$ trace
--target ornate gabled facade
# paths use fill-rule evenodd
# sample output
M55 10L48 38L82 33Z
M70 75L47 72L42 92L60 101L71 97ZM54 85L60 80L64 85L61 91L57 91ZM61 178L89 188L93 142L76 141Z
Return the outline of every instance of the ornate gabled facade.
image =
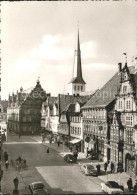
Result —
M136 94L137 90L137 75L135 69L135 67L129 67L128 69L127 62L124 67L119 74L121 78L120 85L119 89L116 95L115 111L114 112L113 117L113 121L111 127L110 139L111 161L115 162L116 163L117 171L121 171L119 170L122 169L130 173L135 172L135 142L136 144L135 136L136 132L135 127L137 124L137 98ZM132 71L129 70L131 69Z
M70 82L68 88L69 86L69 94L71 95L75 94L76 95L82 93L80 92L85 92L85 86L86 84L84 80L83 79L82 74L81 59L80 43L79 38L79 30L78 33L77 47L75 51L75 55L73 69L73 77Z
M33 89L25 90L23 92L23 88L20 89L20 92L16 91L18 92L15 94L13 92L12 96L9 96L9 99L7 111L8 127L9 131L13 131L22 135L23 134L31 134L33 130L34 135L35 134L39 134L40 132L41 112L40 114L42 103L42 102L46 100L46 92L43 90L39 81L38 80L36 85Z

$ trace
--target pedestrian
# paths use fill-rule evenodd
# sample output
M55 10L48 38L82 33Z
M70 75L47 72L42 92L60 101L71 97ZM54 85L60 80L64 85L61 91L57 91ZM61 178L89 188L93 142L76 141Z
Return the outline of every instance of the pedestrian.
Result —
M6 151L5 161L8 161L8 153Z
M8 168L9 164L8 159L5 163L6 170L8 170Z
M20 155L17 160L17 163L20 164L21 164L22 159L21 159Z
M58 142L58 148L60 146L60 142L58 140L57 144Z
M105 173L107 173L107 170L108 164L109 163L105 162L104 167Z
M75 159L76 162L78 155L77 151L76 153L75 151L73 155Z
M18 190L19 179L17 177L16 178L15 177L13 181L15 188L15 190Z
M47 153L49 153L49 147L47 147Z
M100 175L100 164L98 163L97 167L96 165L97 171L97 175Z
M88 146L86 149L86 158L88 158Z
M6 156L7 152L5 150L4 155L4 159L6 162Z
M3 170L0 170L1 174L0 172L0 183L3 177Z
M33 133L34 133L32 130L32 136L33 138Z
M12 195L19 195L19 191L15 189L14 189L12 193Z
M111 173L114 173L114 164L115 163L111 162Z
M131 192L131 190L133 187L132 177L130 177L127 182L127 184L129 192Z
M134 194L137 194L137 179L136 182L134 186Z
M8 159L8 154L5 150L4 155L5 163Z

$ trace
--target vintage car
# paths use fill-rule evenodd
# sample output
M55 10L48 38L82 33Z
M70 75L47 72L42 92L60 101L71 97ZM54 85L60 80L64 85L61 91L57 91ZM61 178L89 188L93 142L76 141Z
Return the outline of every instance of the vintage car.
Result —
M97 172L92 164L82 164L80 168L81 171L86 175L90 175L97 176Z
M124 187L119 185L117 182L113 181L108 181L105 183L101 183L101 185L102 191L103 191L109 194L122 194L124 190Z
M73 154L67 154L64 156L64 160L69 163L75 163L76 161L76 159L75 159Z
M29 185L29 190L31 194L36 195L43 195L41 194L45 195L43 194L48 194L48 193L47 189L46 189L44 184L41 182L34 182L30 184Z

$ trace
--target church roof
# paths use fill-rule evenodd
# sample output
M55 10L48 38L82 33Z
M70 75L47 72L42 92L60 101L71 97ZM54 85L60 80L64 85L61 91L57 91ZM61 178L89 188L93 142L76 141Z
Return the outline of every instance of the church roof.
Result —
M103 108L107 106L113 101L115 100L115 96L117 93L119 86L120 88L121 74L116 73L105 85L92 96L82 108L83 109L90 108L94 108L98 107ZM128 67L131 75L133 71L134 73L134 68L135 67L132 66ZM135 83L137 83L137 78L134 74L135 79Z

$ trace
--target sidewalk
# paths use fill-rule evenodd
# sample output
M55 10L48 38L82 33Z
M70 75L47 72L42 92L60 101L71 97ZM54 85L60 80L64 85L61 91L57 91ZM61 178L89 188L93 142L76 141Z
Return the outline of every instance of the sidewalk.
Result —
M109 180L118 182L119 184L124 186L125 189L127 189L127 181L129 178L130 177L127 173L123 172L123 173L109 174L101 176L98 176L98 178L99 178L104 182L108 181ZM136 178L134 177L132 177L133 185L134 186Z

